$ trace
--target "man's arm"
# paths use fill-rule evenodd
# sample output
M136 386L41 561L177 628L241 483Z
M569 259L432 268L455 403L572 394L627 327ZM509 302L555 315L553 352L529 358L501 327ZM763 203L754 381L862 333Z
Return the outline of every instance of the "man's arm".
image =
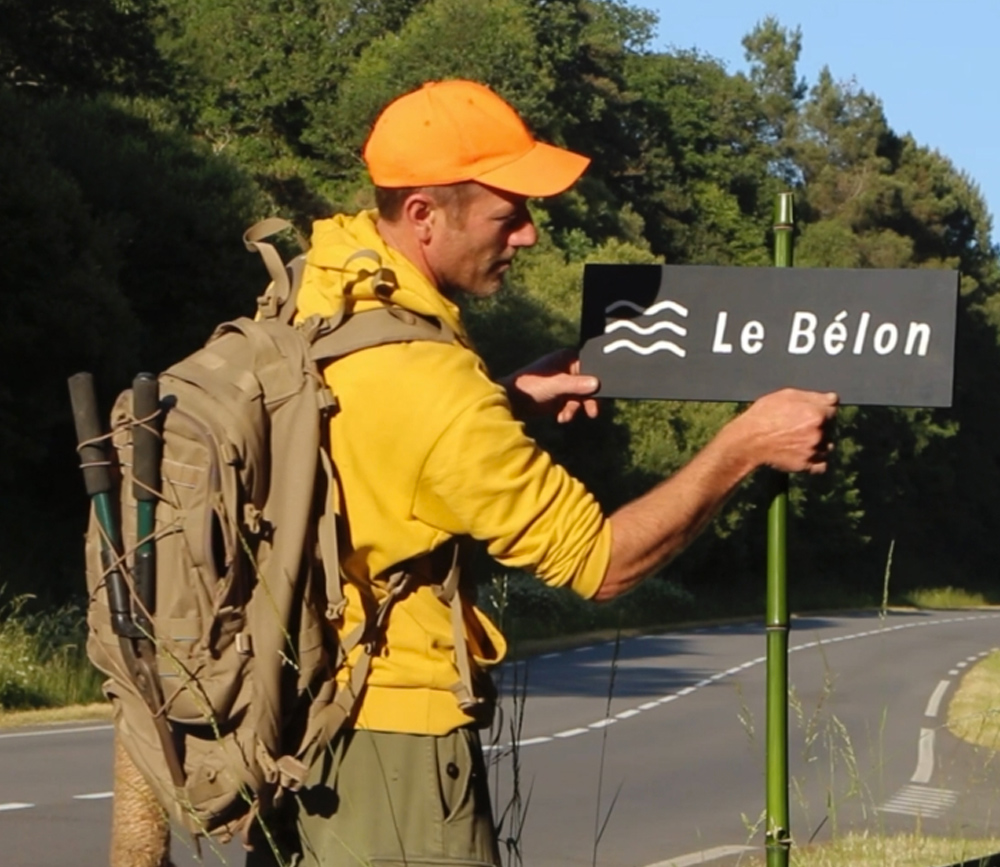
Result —
M610 518L612 529L612 551L605 578L594 599L606 601L632 588L645 576L669 561L694 539L744 478L764 464L785 472L824 472L830 447L826 439L826 428L836 412L837 395L787 389L765 396L725 426L713 440L682 469L644 495L618 509Z

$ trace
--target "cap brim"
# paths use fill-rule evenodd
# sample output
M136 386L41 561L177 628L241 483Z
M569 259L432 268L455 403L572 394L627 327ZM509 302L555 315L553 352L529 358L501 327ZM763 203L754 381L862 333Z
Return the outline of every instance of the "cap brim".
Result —
M564 192L578 180L590 163L590 159L574 152L540 142L536 142L529 152L511 162L476 177L477 182L504 191L529 197L548 197Z

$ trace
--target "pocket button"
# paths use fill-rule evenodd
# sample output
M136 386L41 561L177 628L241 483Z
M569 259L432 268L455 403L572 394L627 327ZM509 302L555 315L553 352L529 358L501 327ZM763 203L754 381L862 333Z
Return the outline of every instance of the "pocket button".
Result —
M458 778L459 774L459 769L457 765L453 762L449 762L446 767L446 772L449 777L454 780Z

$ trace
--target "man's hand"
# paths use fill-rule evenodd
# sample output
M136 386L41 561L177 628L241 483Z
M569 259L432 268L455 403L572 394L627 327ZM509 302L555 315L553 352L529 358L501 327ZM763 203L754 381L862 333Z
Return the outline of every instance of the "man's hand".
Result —
M783 472L797 472L824 473L827 467L827 458L834 447L828 438L829 427L836 413L838 398L836 394L805 391L788 388L766 395L755 402L740 416L731 423L727 432L743 444L751 464L755 466L766 465Z
M600 386L597 377L580 374L579 358L573 350L561 350L545 356L526 367L499 381L506 388L514 413L521 418L538 415L555 415L558 422L565 423L573 419L581 407L588 417L593 418L599 413L597 399L589 398Z

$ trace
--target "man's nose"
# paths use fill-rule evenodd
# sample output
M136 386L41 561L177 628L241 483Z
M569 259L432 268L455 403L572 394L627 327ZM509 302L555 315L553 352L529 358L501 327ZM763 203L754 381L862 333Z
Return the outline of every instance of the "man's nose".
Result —
M529 216L522 225L510 236L509 241L510 246L515 247L532 247L537 241L538 237L536 228L531 218Z

